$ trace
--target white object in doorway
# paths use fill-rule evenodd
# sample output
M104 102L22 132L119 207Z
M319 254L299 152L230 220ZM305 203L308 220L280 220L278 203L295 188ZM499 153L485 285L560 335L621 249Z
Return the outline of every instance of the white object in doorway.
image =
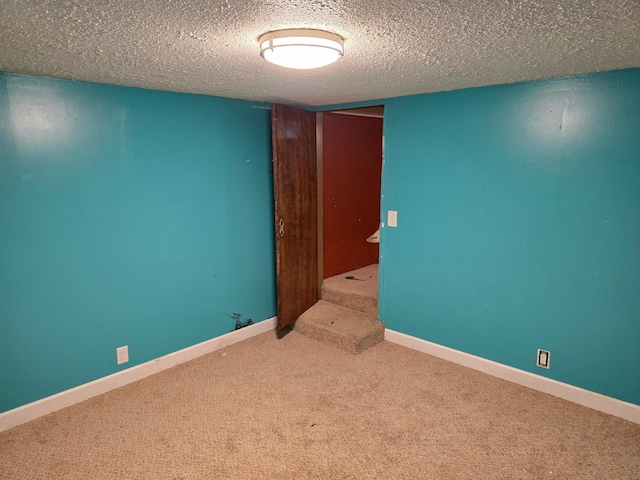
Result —
M369 243L379 243L380 241L380 233L382 226L383 228L383 223L381 223L379 228L370 236L365 240Z

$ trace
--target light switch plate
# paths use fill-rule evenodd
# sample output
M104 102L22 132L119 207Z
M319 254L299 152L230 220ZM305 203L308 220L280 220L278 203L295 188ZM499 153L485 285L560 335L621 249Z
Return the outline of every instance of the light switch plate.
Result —
M388 221L387 223L388 227L397 227L397 211L389 210L388 213Z

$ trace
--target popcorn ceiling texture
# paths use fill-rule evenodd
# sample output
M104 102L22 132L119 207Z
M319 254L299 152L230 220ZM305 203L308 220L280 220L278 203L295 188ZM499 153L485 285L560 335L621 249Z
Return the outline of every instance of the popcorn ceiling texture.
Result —
M640 67L640 0L401 0L394 2L386 0L199 0L168 1L146 0L94 0L90 2L64 0L1 0L0 5L0 70L11 72L261 101L311 105L333 104L634 67ZM283 28L315 28L337 33L345 38L345 57L332 66L310 71L292 71L269 64L260 57L257 40L262 33Z

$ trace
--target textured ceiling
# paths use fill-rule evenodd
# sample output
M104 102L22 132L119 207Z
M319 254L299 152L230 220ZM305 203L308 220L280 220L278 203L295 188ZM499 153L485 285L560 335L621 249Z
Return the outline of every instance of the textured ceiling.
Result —
M520 81L640 66L640 0L173 0L0 0L0 70L4 71L253 100L310 105L324 105ZM265 32L283 28L309 28L329 30L345 37L345 56L339 62L316 71L293 71L272 65L261 59L256 39Z

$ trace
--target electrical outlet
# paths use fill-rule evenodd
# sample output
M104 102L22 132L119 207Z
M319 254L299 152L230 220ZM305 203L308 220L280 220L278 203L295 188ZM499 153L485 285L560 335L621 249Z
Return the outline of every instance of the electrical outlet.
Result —
M537 352L537 366L548 369L550 368L550 352L545 350L538 349Z
M129 362L128 346L121 346L123 347L119 347L116 349L117 357L117 363L118 365Z

